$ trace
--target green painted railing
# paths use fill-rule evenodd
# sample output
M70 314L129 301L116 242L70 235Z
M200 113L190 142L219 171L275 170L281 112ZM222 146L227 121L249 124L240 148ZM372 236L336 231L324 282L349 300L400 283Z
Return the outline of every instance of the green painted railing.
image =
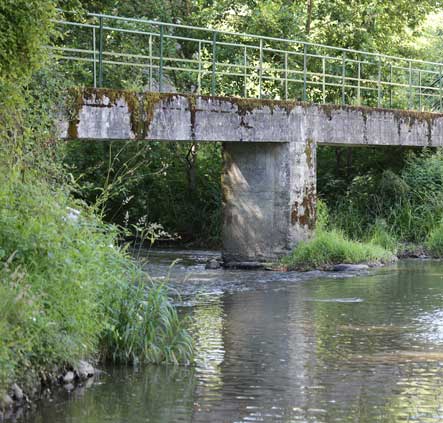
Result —
M293 40L222 31L169 23L99 14L80 16L67 14L68 18L55 21L62 35L59 43L50 47L56 58L66 66L66 72L79 84L113 88L134 88L152 91L174 91L212 95L291 100L292 99L320 103L335 103L421 110L442 111L443 95L442 76L443 64Z

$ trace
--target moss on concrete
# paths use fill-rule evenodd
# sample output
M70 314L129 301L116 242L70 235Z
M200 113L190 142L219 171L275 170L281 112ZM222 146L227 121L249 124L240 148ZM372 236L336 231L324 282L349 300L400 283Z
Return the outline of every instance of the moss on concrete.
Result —
M323 112L329 119L333 119L334 112L344 111L361 113L366 124L369 113L375 112L392 114L397 123L400 134L402 124L408 123L410 129L418 123L426 124L428 129L428 145L431 145L432 125L435 119L443 117L441 113L422 112L408 110L376 108L364 106L357 106L326 104L317 105L303 102L263 99L254 99L230 97L197 96L188 94L151 92L147 93L138 93L129 91L101 88L97 89L91 88L74 88L69 91L67 106L69 116L68 137L72 139L78 138L78 127L80 111L86 101L93 101L102 107L113 107L119 99L123 99L127 105L130 115L131 129L136 139L145 139L149 133L149 129L154 117L155 109L160 102L167 102L178 96L187 98L191 121L192 136L195 137L195 130L197 107L197 99L226 102L237 108L237 114L242 117L257 110L269 109L271 115L276 109L285 110L288 115L297 107L304 109L314 106ZM104 104L99 100L105 97L109 99L109 104Z
M66 105L68 112L69 121L68 130L68 138L73 139L78 138L78 130L79 116L82 108L86 102L94 102L97 107L114 107L120 99L124 100L128 108L130 115L131 129L136 139L141 138L143 132L141 112L141 106L140 95L134 92L122 90L118 90L102 88L98 89L90 88L77 87L69 90ZM108 98L109 103L105 104L101 99Z

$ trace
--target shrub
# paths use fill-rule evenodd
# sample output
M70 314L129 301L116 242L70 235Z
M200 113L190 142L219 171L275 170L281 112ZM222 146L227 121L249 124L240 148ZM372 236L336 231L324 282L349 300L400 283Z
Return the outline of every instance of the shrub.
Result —
M387 169L380 175L367 174L355 177L350 184L345 195L338 200L331 216L331 222L337 227L342 228L349 237L363 239L368 238L381 221L385 221L385 228L389 236L403 242L423 243L431 229L436 227L443 218L443 155L442 151L433 152L425 151L420 156L411 153L406 160L404 168L397 173Z
M385 249L396 255L398 248L398 242L396 238L392 233L392 229L390 229L385 221L381 219L377 219L375 223L370 230L369 235L369 242L373 244L379 245Z
M32 375L44 375L53 371L54 367L89 357L112 356L117 360L132 361L169 362L189 362L192 349L191 341L168 298L164 286L148 285L148 290L143 284L148 279L115 243L116 229L103 224L79 203L73 203L68 193L35 179L30 184L12 171L6 171L0 177L0 391L14 380L35 379ZM121 311L124 305L131 313ZM75 207L80 213L75 212L68 207ZM121 350L130 351L125 357ZM109 336L110 331L114 334L114 338Z
M426 240L425 246L428 251L432 255L436 257L443 257L443 223L431 230Z

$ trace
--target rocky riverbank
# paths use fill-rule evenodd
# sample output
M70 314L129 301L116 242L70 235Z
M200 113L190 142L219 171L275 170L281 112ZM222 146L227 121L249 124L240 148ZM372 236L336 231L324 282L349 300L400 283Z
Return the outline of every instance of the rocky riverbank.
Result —
M27 382L26 387L17 383L13 383L10 387L7 392L0 396L0 421L11 420L16 419L29 409L33 408L38 401L52 395L53 390L61 387L70 392L85 385L90 385L101 372L89 362L81 360L76 366L65 366L49 374L41 375L38 380Z

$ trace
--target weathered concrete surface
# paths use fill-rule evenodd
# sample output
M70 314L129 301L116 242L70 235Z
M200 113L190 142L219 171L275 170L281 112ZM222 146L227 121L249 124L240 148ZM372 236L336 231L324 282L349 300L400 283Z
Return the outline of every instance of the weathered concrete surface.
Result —
M225 262L254 260L259 261L273 260L287 253L302 239L306 239L315 222L315 153L310 152L308 144L296 143L224 143L224 171L222 176L223 198L223 257Z
M80 90L72 94L68 106L69 118L62 125L62 138L69 139L114 140L124 139L207 142L220 141L224 143L224 170L222 175L224 220L223 231L223 253L225 261L263 261L272 260L287 253L302 240L310 236L315 224L316 176L316 144L372 145L443 146L443 115L426 113L341 106L303 104L294 102L267 101L152 93L138 94L108 90Z
M312 142L323 144L436 146L443 146L443 114L345 106L303 104L294 102L195 96L151 93L140 94L109 90L81 90L74 93L68 107L70 117L62 125L62 139L95 139L99 140L134 139L180 141L267 142L291 142L300 137L294 133L303 130Z

